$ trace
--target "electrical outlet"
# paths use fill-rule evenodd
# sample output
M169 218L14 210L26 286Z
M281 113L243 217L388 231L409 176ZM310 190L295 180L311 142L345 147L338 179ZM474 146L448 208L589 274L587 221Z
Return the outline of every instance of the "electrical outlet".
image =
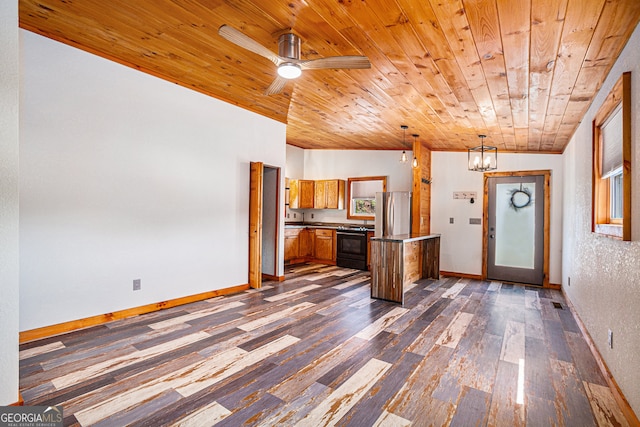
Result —
M613 341L612 343L613 337L612 331L610 328L608 331L608 345L610 349L612 349Z
M287 213L287 218L290 218L290 213Z
M452 217L449 218L449 223L452 224L454 224L454 218Z
M134 279L133 282L133 289L134 291L142 289L141 288L141 279Z
M297 214L296 213L293 214L295 219L296 217L297 219Z
M314 219L314 215L313 212L311 215L311 219Z

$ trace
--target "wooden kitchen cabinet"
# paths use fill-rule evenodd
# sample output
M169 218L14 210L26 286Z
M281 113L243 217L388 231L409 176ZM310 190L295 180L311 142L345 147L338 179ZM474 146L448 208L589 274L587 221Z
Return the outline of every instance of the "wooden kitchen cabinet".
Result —
M305 258L314 257L316 236L313 229L309 229L305 228L300 230L299 235L299 250L298 255Z
M299 208L314 208L314 194L315 182L306 180L300 180L300 201Z
M319 209L344 209L345 191L345 181L343 180L333 179L335 180L319 180L315 182L314 199L314 208Z
M315 183L313 180L293 180L289 180L289 207L293 209L297 209L314 208L314 203L315 193L314 195Z
M294 227L296 228L285 228L285 262L292 264L306 262L314 262L331 265L335 265L336 259L337 242L336 237L336 231L332 229L317 229L312 227L306 228Z
M285 231L285 238L284 236L285 243L284 258L285 262L298 258L299 251L300 245L299 234L302 229L296 228L286 228Z
M327 182L323 180L319 180L315 182L314 195L314 208L319 209L326 209L326 187L325 182Z
M335 262L336 258L336 241L335 230L323 229L315 229L315 259L322 261L330 261Z

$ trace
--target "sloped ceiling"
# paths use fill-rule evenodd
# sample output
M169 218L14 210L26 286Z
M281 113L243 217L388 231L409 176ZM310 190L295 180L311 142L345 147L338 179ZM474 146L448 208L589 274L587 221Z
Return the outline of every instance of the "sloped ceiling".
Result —
M249 0L19 0L19 15L21 27L239 106L287 124L287 143L304 148L359 149L410 149L413 141L411 134L419 134L417 140L433 150L463 150L479 144L478 134L487 134L486 143L504 151L557 153L563 150L640 18L639 0ZM276 75L275 65L268 60L238 47L216 34L222 23L232 26L277 53L277 36L289 28L302 38L302 59L341 55L367 55L373 67L362 70L307 70L279 95L267 96L263 94ZM409 125L405 140L400 125Z

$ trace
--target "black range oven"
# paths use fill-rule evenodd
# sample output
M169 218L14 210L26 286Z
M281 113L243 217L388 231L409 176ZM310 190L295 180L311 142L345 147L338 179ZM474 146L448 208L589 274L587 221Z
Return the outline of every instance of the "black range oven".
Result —
M363 270L367 270L367 229L363 228L340 228L336 231L337 239L337 247L336 262L337 266Z

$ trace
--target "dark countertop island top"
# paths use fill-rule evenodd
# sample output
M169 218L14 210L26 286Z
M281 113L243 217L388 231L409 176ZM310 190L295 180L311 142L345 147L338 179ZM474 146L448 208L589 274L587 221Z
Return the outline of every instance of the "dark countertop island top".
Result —
M374 231L374 224L367 224L367 225L355 223L335 223L313 222L285 222L285 228L323 228L328 229L353 228L365 227L368 231Z
M371 239L372 241L391 242L409 242L421 240L432 239L442 237L438 234L410 233L412 234L404 234L387 236L377 237L372 237Z

